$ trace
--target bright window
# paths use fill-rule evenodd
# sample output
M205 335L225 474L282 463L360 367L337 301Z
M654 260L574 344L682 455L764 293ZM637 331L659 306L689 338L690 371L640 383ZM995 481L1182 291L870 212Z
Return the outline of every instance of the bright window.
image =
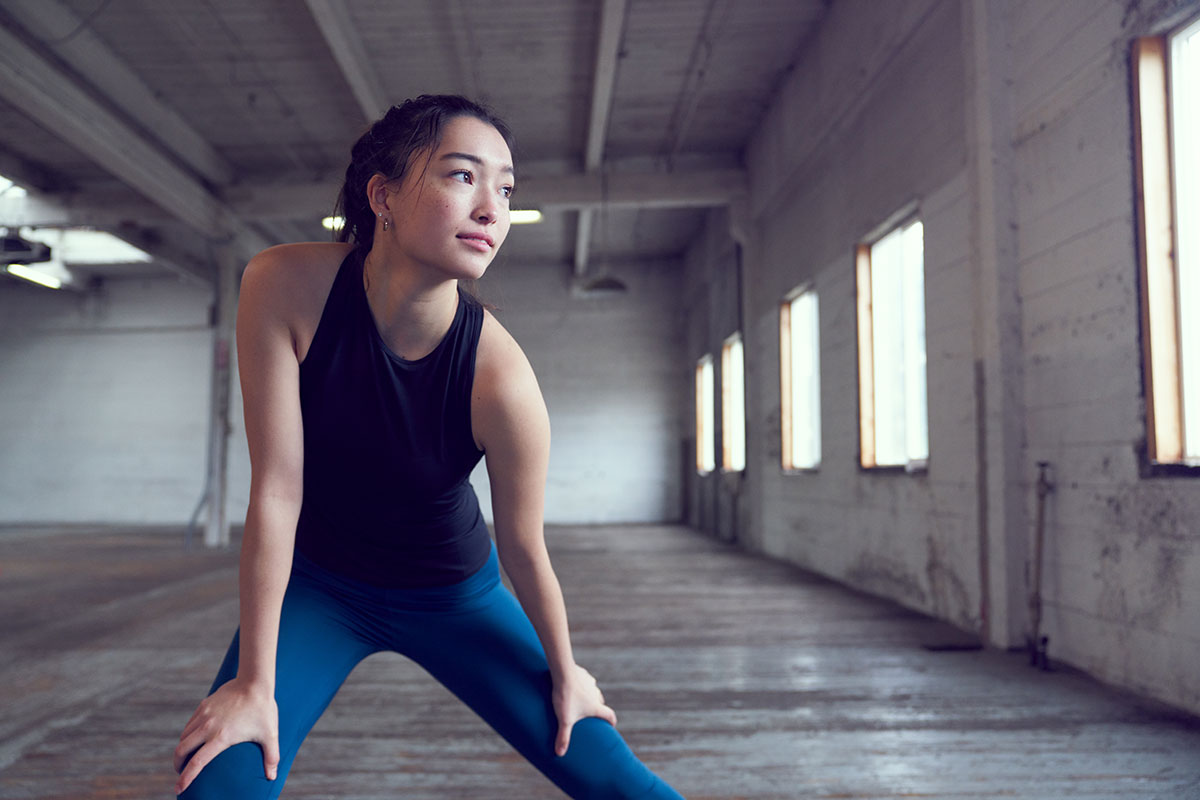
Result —
M696 444L697 470L702 474L711 473L715 468L714 384L712 355L706 355L698 361L695 372L696 410Z
M918 219L899 226L871 244L860 245L857 251L857 280L859 339L860 427L860 458L863 467L901 466L912 470L925 466L929 455L927 412L923 245L923 225Z
M735 333L725 341L722 351L721 380L722 388L722 468L727 471L743 471L745 467L745 399L744 352L741 333Z
M818 304L816 292L810 289L800 292L780 305L780 345L782 466L785 470L818 468L821 458L821 431Z
M1200 231L1194 221L1200 218L1200 86L1200 18L1169 36L1142 38L1135 42L1134 58L1137 114L1139 236L1141 247L1142 315L1149 457L1153 463L1200 465L1200 318Z

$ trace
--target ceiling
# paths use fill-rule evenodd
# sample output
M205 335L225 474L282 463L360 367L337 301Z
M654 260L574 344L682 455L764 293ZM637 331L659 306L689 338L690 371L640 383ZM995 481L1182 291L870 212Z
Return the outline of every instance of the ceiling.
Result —
M106 229L154 255L152 264L96 266L88 274L106 276L169 269L199 282L212 282L212 243L230 242L242 258L273 243L330 237L319 222L330 211L354 139L392 103L420 93L460 93L487 102L509 122L517 139L518 205L543 209L544 222L514 229L505 247L507 261L556 262L582 276L604 259L656 259L680 255L701 224L698 209L725 204L747 188L741 153L798 53L823 16L829 0L507 0L501 4L453 0L0 0L0 172L30 190L26 198L0 200L0 227L64 225Z

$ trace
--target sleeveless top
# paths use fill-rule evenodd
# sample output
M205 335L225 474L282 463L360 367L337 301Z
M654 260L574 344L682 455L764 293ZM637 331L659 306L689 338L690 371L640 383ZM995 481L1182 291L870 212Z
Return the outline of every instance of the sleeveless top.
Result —
M316 565L345 577L384 588L413 588L448 585L470 576L488 560L492 546L469 475L483 455L472 439L470 404L477 348L483 319L483 307L460 290L454 320L443 339L429 355L411 362L398 356L382 341L363 287L364 254L358 247L346 256L335 278L299 376L304 438L304 494L296 532L296 551Z

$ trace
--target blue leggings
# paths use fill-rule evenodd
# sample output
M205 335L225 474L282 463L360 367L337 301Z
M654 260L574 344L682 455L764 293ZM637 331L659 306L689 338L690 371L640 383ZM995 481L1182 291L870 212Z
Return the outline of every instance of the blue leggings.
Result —
M279 714L281 760L275 782L264 778L261 747L243 742L224 751L205 767L181 797L187 800L270 800L279 796L298 748L353 668L368 655L390 649L413 659L469 706L557 786L573 798L606 798L683 799L636 758L614 727L599 718L585 718L574 725L567 755L557 758L553 749L558 723L551 702L551 681L544 651L526 614L501 582L494 546L488 563L475 574L454 585L429 589L382 589L336 576L298 556L283 602L278 640L276 696ZM237 673L238 641L236 634L213 685L213 691Z

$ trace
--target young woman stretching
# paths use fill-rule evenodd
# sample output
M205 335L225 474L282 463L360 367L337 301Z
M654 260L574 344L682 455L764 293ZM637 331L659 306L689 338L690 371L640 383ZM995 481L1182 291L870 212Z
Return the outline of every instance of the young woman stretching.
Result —
M545 549L542 520L549 441L548 416L532 370L519 347L494 318L457 284L481 277L507 235L514 178L509 129L489 111L460 97L426 95L393 108L355 143L340 201L346 220L341 243L271 247L251 260L243 276L237 323L238 357L253 475L241 555L240 624L210 693L188 721L176 750L177 790L185 798L278 798L299 746L354 666L373 651L395 650L419 663L474 710L563 791L575 798L681 798L637 759L614 728L615 718L592 677L573 660L562 594ZM496 546L491 540L467 477L485 452L493 502ZM497 549L520 603L499 582Z

